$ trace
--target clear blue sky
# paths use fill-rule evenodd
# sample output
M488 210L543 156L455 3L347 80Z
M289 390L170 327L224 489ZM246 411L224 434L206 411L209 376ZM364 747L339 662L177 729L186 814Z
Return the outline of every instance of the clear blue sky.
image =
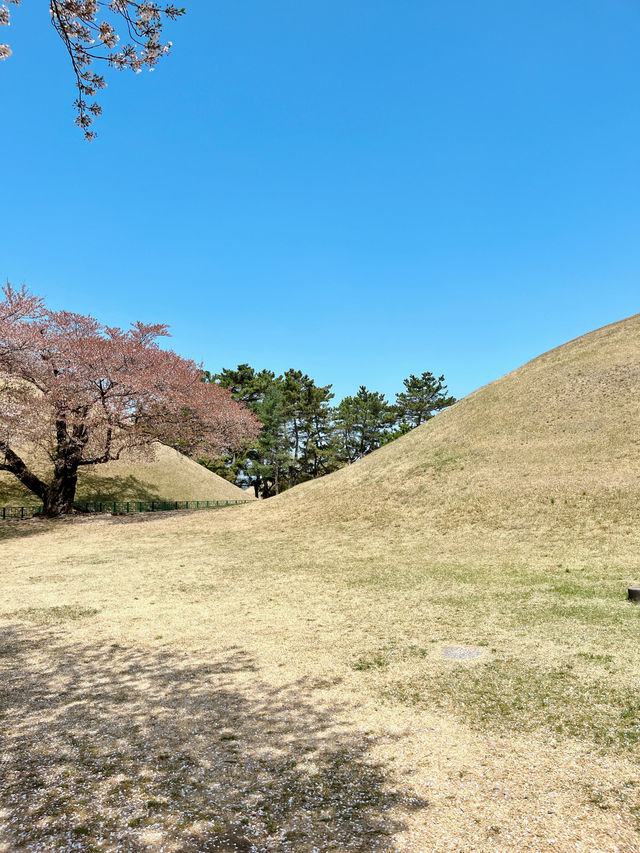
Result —
M634 0L379 0L306 3L299 0L188 0L188 16L168 28L175 50L153 74L110 73L96 142L87 145L73 125L73 80L65 53L51 28L43 0L26 0L0 35L15 52L0 68L0 112L2 127L2 227L0 231L0 277L26 284L53 304L124 326L136 319L170 323L173 348L215 370L243 362L280 371L295 365L343 397L362 383L392 396L409 372L445 372L452 393L461 396L565 340L640 310L640 4Z

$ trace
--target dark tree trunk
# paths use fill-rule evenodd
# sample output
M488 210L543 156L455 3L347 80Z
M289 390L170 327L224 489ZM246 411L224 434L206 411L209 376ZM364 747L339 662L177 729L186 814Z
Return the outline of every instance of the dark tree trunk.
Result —
M262 477L262 485L261 490L262 498L265 499L271 497L271 491L273 482L273 478Z
M65 420L61 418L56 422L57 447L52 482L46 483L31 471L23 459L5 443L0 442L0 470L10 471L25 486L43 502L43 514L48 517L55 517L72 512L76 491L78 472L88 438L86 429L83 425L74 427L72 434L68 434Z
M46 483L34 474L20 457L7 446L2 449L4 460L0 469L9 471L15 475L20 482L43 502L43 514L48 517L55 517L72 512L77 482L77 476L80 454L76 452L59 457L55 462L53 477L50 483Z
M77 454L57 458L55 463L53 477L43 497L43 514L48 517L55 517L72 512L77 483L79 460Z
M73 509L77 483L78 469L82 460L83 452L88 436L84 426L75 426L71 435L67 429L67 424L65 418L61 418L56 421L57 451L54 466L53 477L43 498L43 514L49 518L71 513Z
M5 470L11 473L28 489L42 500L44 501L44 496L47 488L46 484L29 469L25 463L8 445L2 444L0 447L0 452L4 458L0 460L0 470Z

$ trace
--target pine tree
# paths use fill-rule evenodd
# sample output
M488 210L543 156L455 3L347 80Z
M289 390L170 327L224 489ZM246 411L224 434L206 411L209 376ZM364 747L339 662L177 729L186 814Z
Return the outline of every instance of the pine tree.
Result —
M380 447L386 441L396 417L394 408L387 403L383 394L369 390L361 385L356 395L344 398L335 411L335 417L340 447L339 455L342 462L351 463Z
M283 383L280 376L269 385L261 403L257 406L256 413L263 427L255 447L248 451L246 469L252 480L257 498L259 494L264 498L277 494L282 490L284 473L288 470L291 459L291 441L287 433Z
M235 369L224 368L219 374L212 374L208 371L204 371L204 378L206 382L214 383L228 390L235 401L242 403L250 410L257 415L267 392L276 379L274 371L264 370L258 372L247 363L238 365ZM257 448L257 439L243 449L234 451L224 456L213 459L201 458L198 461L218 475L241 486L251 483L256 487L255 478L248 473L250 452ZM256 490L256 497L262 484L258 482Z
M399 421L415 428L438 412L456 402L455 398L447 395L447 387L444 383L444 374L436 378L431 372L423 372L419 377L412 374L408 378L403 380L405 391L396 394L396 407Z

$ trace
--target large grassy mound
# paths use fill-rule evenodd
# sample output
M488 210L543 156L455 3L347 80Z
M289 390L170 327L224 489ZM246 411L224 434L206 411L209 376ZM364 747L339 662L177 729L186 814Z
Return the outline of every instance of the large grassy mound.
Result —
M77 500L108 501L153 501L244 500L253 498L253 494L242 490L170 447L157 443L152 448L153 457L146 461L126 457L114 462L82 468L79 474L77 493ZM10 473L0 472L0 505L20 505L37 503L37 498L20 484ZM48 473L46 463L35 464L38 473L46 479Z
M609 529L635 536L640 498L640 314L582 337L549 352L465 398L424 425L359 462L328 477L304 485L265 505L264 513L287 514L307 523L381 521L404 531L429 531L460 538L464 530L532 542L540 535L563 535L574 541L605 538Z
M634 317L553 350L465 399L420 428L343 471L271 499L212 513L5 522L0 528L0 713L5 761L0 779L0 850L39 849L217 851L479 853L625 853L640 850L640 608L625 600L627 584L640 583L639 522L640 317Z

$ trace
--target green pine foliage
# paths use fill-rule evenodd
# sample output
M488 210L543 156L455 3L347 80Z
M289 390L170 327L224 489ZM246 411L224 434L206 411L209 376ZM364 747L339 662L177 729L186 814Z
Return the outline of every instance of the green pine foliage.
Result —
M395 409L387 403L383 394L368 389L361 385L356 395L347 397L337 407L335 421L337 434L340 445L340 458L345 463L354 462L381 446L390 437L392 428L397 418Z
M412 374L406 379L402 380L406 391L396 394L396 407L400 421L415 428L438 412L456 402L455 398L447 395L447 387L444 382L444 374L436 378L431 372L423 372L419 377Z
M448 396L444 376L436 377L429 371L403 380L405 390L397 394L395 405L388 402L383 394L361 386L355 395L346 397L335 407L331 385L319 386L306 374L292 368L278 376L271 370L257 371L248 364L242 364L233 369L224 368L218 375L205 372L205 381L215 382L228 389L235 400L242 402L256 414L263 426L259 438L244 450L213 460L200 460L206 467L240 486L252 486L257 496L267 498L295 485L324 475L356 461L384 444L408 432L454 402L455 398Z

